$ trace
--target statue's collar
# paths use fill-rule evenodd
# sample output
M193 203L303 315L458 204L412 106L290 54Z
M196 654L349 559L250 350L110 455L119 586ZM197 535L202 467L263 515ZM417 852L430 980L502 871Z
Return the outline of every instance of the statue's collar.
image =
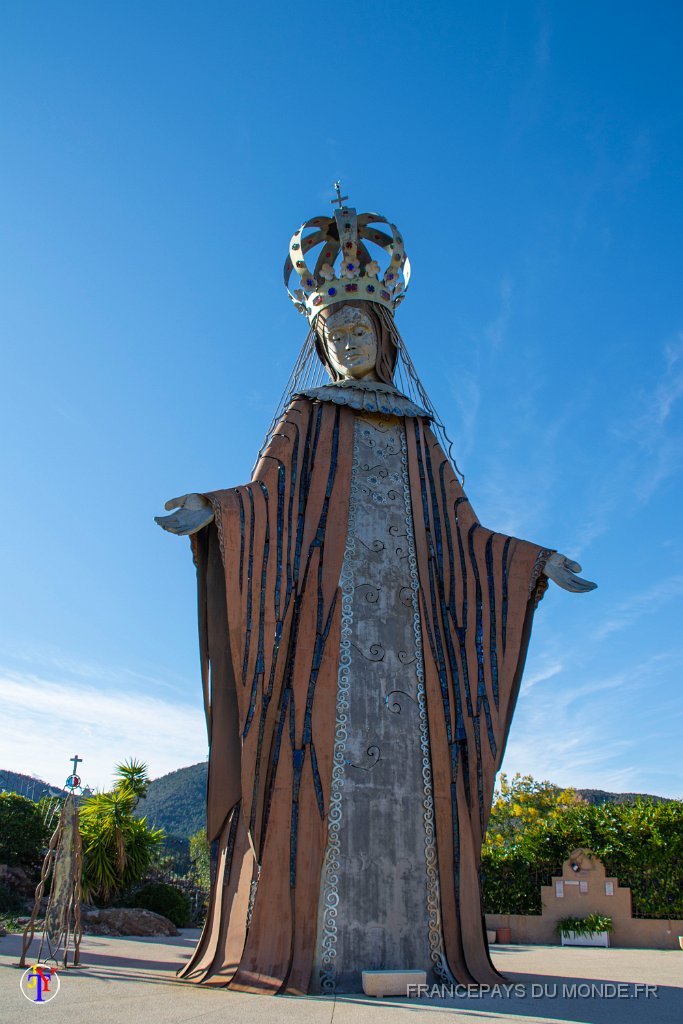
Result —
M414 403L391 385L379 381L346 379L345 380L306 390L293 394L292 398L305 397L312 401L331 402L335 404L347 406L360 411L389 414L405 417L419 417L431 419L430 414Z

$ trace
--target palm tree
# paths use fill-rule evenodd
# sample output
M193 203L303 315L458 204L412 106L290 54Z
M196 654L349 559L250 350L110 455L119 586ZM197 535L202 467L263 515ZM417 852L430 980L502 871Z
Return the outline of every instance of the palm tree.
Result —
M132 760L116 766L114 787L110 792L98 793L83 802L80 809L80 830L83 843L83 870L82 887L85 898L102 902L110 901L116 894L141 880L148 868L155 850L164 836L163 829L149 829L144 818L138 818L133 813L139 801L150 787L146 764Z
M136 806L140 799L145 797L150 784L146 763L137 761L133 758L116 765L114 776L116 780L114 790L130 792L134 797Z

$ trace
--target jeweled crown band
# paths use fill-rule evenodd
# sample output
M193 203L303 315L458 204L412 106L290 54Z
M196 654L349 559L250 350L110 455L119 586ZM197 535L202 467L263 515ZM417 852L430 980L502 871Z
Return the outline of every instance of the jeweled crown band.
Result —
M296 308L313 322L322 309L346 299L363 299L378 303L393 312L406 295L410 273L410 263L405 253L403 240L396 226L377 213L357 214L353 208L341 207L330 217L316 217L305 222L293 236L284 269L285 286ZM389 265L383 274L379 262L372 257L369 245L378 247L389 256ZM306 254L321 244L322 248L312 269L306 261ZM293 276L295 284L294 290L289 290Z

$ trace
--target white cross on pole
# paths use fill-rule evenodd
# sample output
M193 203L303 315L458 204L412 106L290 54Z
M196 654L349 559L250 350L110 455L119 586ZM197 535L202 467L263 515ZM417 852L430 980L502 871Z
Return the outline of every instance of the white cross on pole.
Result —
M336 192L336 198L331 200L331 204L339 203L339 209L342 209L344 201L350 197L341 195L341 185L340 181L336 181L333 186Z

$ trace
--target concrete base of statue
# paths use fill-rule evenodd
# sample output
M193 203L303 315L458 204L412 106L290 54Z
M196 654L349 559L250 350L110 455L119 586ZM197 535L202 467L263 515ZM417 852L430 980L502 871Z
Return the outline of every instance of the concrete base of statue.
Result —
M387 996L406 996L408 992L408 986L426 985L426 971L413 969L400 971L388 971L374 970L362 972L362 984L365 995L380 998Z

